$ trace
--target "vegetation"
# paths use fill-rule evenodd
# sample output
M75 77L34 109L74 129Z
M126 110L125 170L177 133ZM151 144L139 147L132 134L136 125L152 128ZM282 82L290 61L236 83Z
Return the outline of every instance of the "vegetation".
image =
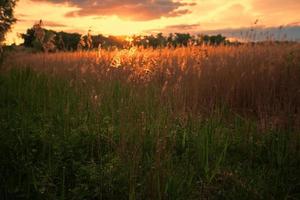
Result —
M3 60L3 51L2 47L3 45L2 43L4 42L6 33L11 29L12 23L13 25L16 21L15 17L14 16L13 10L16 4L17 0L1 0L0 3L0 67L1 67Z
M169 36L164 36L161 32L156 35L140 36L133 36L131 39L126 36L104 36L100 34L98 35L92 35L90 29L86 35L81 35L77 33L56 32L52 30L48 30L43 27L42 21L38 22L32 28L28 29L26 33L20 35L24 40L23 45L28 48L32 48L36 51L42 51L46 52L51 51L64 51L87 50L102 48L108 49L115 48L127 48L131 46L142 46L145 48L151 47L154 48L173 47L193 45L213 45L230 44L230 42L226 40L226 38L221 35L211 35L213 36L203 35L193 36L187 33L181 33L169 34Z
M13 10L16 4L17 0L1 0L0 3L0 44L4 41L6 32L9 31L13 23L15 23L16 19L15 20Z
M84 52L64 52L49 54L12 53L6 60L0 74L0 199L149 199L162 200L173 199L300 199L300 139L300 95L299 91L300 79L300 44L270 44L263 45L217 46L192 46L177 48L162 48L158 49L138 47L121 50L104 50Z

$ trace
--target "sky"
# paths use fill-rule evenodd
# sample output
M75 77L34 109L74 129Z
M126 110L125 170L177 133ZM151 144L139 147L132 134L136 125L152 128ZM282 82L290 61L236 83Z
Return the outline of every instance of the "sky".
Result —
M7 36L7 43L20 43L23 41L18 37L19 33L23 33L35 23L42 19L46 28L58 31L75 32L85 34L90 28L93 34L119 35L147 34L161 32L165 33L176 32L188 32L193 34L204 33L209 33L213 34L220 33L228 37L243 37L241 32L252 29L274 33L275 37L287 37L291 40L300 40L300 0L19 0L15 10L15 15L18 20L11 31Z

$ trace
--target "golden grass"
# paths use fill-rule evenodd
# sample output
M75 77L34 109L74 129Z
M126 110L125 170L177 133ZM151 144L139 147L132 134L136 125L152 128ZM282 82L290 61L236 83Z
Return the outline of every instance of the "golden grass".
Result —
M222 105L239 114L254 117L260 119L262 129L272 126L284 127L286 123L293 123L295 127L300 128L299 112L300 100L300 44L269 44L267 45L259 45L223 46L215 47L209 46L180 48L147 49L133 47L127 50L80 52L63 52L51 54L30 54L22 53L11 55L11 58L7 60L6 65L12 67L28 67L57 76L68 77L71 83L79 81L85 84L89 83L91 92L95 93L96 87L101 81L116 80L124 84L132 84L141 88L150 84L161 90L161 102L171 106L174 113L186 115L204 115L212 112L216 106ZM93 94L96 98L102 94Z

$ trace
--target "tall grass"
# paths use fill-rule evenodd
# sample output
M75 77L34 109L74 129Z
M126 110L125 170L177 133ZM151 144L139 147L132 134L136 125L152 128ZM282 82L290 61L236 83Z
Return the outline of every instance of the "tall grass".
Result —
M253 46L245 45L234 47L213 47L207 46L170 49L145 49L133 48L126 50L46 54L13 54L5 62L0 77L0 148L1 168L0 190L2 199L194 199L299 199L300 165L299 125L300 89L300 48L298 44L271 44Z

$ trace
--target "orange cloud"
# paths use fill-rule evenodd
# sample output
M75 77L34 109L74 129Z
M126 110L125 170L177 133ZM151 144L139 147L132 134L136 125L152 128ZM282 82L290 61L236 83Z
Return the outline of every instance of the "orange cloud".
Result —
M181 0L177 1L169 0L114 0L92 0L94 1L86 0L33 0L36 1L44 1L56 4L66 4L79 8L75 11L69 12L65 15L66 17L89 16L111 16L115 15L120 17L120 18L138 21L145 21L150 20L157 19L161 17L175 17L187 14L191 12L187 7L195 6L195 3L186 3Z

